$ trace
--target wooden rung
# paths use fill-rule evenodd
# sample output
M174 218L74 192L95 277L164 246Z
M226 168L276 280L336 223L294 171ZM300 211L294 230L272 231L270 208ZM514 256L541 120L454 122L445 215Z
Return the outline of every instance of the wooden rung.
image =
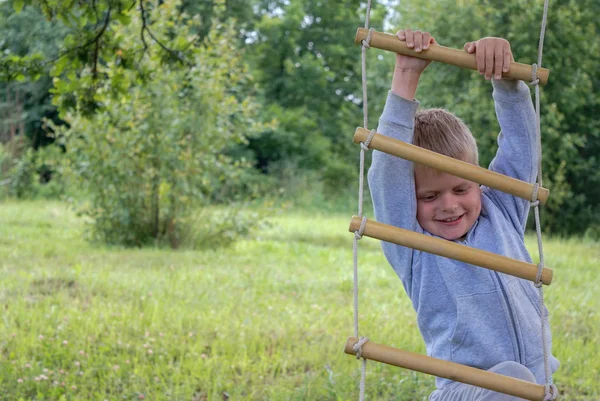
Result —
M504 192L531 201L534 189L533 184L500 174L472 164L459 160L377 133L375 133L368 147L374 149L442 171ZM355 132L353 139L355 143L365 142L371 131L364 128L358 127ZM540 204L545 205L549 196L549 190L540 186L538 193Z
M543 401L545 397L545 389L543 385L530 382L467 366L398 349L368 341L362 348L361 356L368 360L372 360L452 380L534 401ZM353 347L359 340L354 337L348 337L344 350L346 354L356 355Z
M468 69L477 70L476 54L469 54L464 50L460 50L437 45L430 45L429 49L417 53L412 49L408 48L405 41L401 41L396 35L374 31L370 42L370 46L380 49L423 59L441 62ZM533 69L532 65L514 62L510 64L509 72L503 73L503 77L522 80L528 82L532 81L532 75ZM547 68L538 68L537 72L537 76L541 85L545 85L548 81L549 71ZM369 30L365 28L358 28L355 38L355 44L360 44L362 40L366 39Z
M525 279L535 282L538 268L535 264L521 261L446 240L429 236L367 219L364 234L369 237L453 259ZM543 268L541 280L543 284L548 285L552 282L553 269ZM349 228L350 232L358 231L362 221L361 217L353 216Z

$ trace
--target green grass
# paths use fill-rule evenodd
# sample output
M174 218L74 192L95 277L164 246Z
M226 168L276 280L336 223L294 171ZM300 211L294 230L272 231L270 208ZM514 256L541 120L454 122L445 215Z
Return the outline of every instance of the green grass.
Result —
M0 400L188 400L358 400L359 362L342 352L346 337L352 335L352 235L346 232L350 215L313 214L290 210L273 217L271 227L229 248L210 251L181 251L107 248L88 244L83 237L83 224L64 204L44 202L0 204ZM594 242L545 240L546 265L555 269L554 282L545 292L554 334L554 352L563 364L554 379L567 400L600 400L600 315L599 279L600 244ZM415 323L415 314L400 282L383 257L378 242L367 238L360 241L360 332L374 341L424 354L424 347ZM372 362L367 367L367 394L370 400L426 400L433 387L432 377ZM528 247L536 254L534 238L529 238Z

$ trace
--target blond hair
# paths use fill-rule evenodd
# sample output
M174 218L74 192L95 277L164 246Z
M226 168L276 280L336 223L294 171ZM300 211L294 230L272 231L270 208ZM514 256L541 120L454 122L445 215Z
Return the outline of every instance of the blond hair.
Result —
M419 110L415 116L415 120L413 144L420 147L460 160L477 165L478 165L478 153L477 144L471 132L461 119L444 109L437 108ZM415 169L425 169L425 171L438 171L415 163Z

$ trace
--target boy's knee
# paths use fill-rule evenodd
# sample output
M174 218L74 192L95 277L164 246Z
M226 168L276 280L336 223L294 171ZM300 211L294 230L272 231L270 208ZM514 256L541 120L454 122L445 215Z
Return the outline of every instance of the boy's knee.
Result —
M503 375L531 382L536 382L535 377L531 371L526 367L516 362L510 361L506 361L492 367L489 371Z

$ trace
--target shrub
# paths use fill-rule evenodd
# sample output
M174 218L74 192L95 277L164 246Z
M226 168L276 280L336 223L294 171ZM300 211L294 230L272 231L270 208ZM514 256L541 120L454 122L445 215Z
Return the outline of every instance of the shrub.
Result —
M80 108L65 115L69 128L54 127L65 146L74 173L89 196L89 201L80 213L92 218L92 237L103 242L134 246L155 242L178 246L184 230L183 223L191 210L209 205L228 182L237 180L241 172L250 167L247 162L230 157L223 151L236 143L243 143L247 135L259 129L260 125L255 121L256 103L248 93L250 77L245 68L240 50L236 48L235 30L216 27L208 36L204 44L187 49L191 66L163 64L160 52L145 53L134 70L115 65L99 66L100 72L108 77L98 88L95 97L98 104L94 114L81 112L89 106L80 98ZM195 19L184 20L174 5L166 4L155 10L163 15L152 25L156 32L171 48L184 45L176 38L191 37L199 22ZM133 21L129 26L120 28L114 33L122 39L122 47L133 52L135 35L141 28L141 21ZM56 79L58 96L70 97L70 82ZM223 236L228 238L229 230L220 230Z

